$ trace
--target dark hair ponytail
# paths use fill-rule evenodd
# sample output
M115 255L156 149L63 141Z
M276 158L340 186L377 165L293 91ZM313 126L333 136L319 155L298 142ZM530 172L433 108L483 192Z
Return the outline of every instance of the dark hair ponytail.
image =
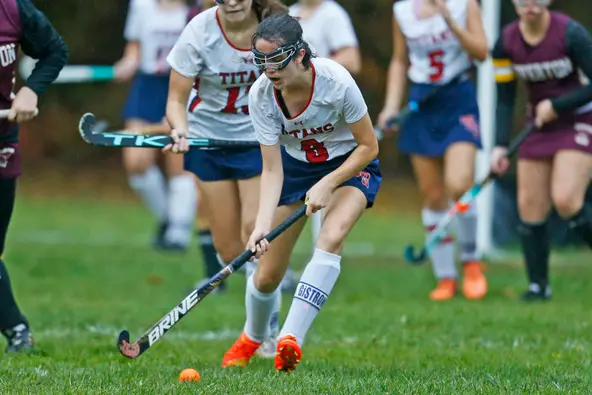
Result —
M311 59L315 56L308 43L303 40L303 31L301 26L297 19L286 13L269 16L260 23L252 41L254 46L258 39L263 39L275 43L279 46L290 45L296 45L298 50L304 49L305 53L301 64L307 69L310 67Z
M289 12L288 7L279 0L252 0L252 9L257 16L259 22L272 15L280 14Z

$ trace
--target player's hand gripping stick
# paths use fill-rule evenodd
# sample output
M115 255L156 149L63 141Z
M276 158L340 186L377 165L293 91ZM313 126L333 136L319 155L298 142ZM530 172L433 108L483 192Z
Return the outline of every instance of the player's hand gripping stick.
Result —
M155 324L141 337L133 343L130 343L130 335L127 330L123 330L119 335L117 345L119 352L124 356L130 358L137 358L155 343L195 307L200 302L234 272L240 269L254 254L251 250L246 250L215 275L204 285L193 291L176 306ZM306 214L306 203L295 212L269 233L265 238L270 243Z

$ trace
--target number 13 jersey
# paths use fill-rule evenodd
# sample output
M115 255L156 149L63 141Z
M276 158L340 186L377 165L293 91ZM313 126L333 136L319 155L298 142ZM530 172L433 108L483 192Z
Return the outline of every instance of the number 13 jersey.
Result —
M181 75L195 80L188 105L189 133L191 137L219 139L237 141L256 141L252 124L249 116L248 95L251 86L261 74L253 62L251 48L236 48L229 42L224 33L217 14L218 7L213 7L195 16L185 28L167 59L172 68Z
M410 65L408 71L408 77L412 82L430 84L445 84L470 66L471 60L442 16L438 14L428 18L418 18L418 8L421 2L416 0L403 0L395 3L393 7L395 18L406 40ZM468 0L447 0L446 5L454 21L462 28L466 30Z
M360 90L351 75L343 66L329 59L313 58L311 64L313 84L307 106L297 114L283 114L281 96L266 75L262 75L252 87L249 97L249 106L258 141L264 145L273 145L279 143L285 146L288 154L298 160L311 163L322 163L348 153L356 147L357 143L347 125L357 122L367 114L367 106Z

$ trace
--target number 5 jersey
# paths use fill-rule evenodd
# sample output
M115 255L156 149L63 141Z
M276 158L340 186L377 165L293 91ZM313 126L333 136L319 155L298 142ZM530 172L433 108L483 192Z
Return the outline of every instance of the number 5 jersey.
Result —
M444 18L439 14L426 18L419 18L417 6L421 2L413 0L403 0L395 3L393 7L394 15L407 42L409 61L408 77L412 82L428 84L445 84L465 70L471 65L471 60L460 44L458 40L448 26ZM468 0L447 0L446 5L454 21L462 28L466 30Z

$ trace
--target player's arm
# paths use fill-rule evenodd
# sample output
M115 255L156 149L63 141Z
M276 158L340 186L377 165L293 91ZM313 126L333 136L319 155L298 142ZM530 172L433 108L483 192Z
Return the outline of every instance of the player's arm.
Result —
M24 53L30 57L38 60L31 74L24 85L31 90L38 96L44 93L49 86L58 76L61 70L68 60L68 48L64 41L43 13L38 10L29 0L17 0L17 4L22 28L22 37L20 41L21 47Z
M488 51L487 40L482 20L480 8L476 0L469 0L467 8L467 25L465 29L458 25L454 20L451 14L447 11L443 12L443 16L451 30L458 39L462 47L470 57L482 62L487 59Z
M250 92L249 97L249 111L251 119L257 138L261 145L262 163L262 171L260 183L260 195L259 206L256 221L255 228L262 229L271 229L275 212L280 198L284 178L283 171L282 158L279 140L279 134L282 126L269 114L261 103L264 98L263 93L256 86L260 84L255 83ZM267 78L263 76L260 78Z
M383 112L398 112L400 108L406 83L406 74L409 63L406 41L397 21L395 16L393 16L393 54L389 65L387 77L387 85L385 101Z
M171 128L182 134L188 133L187 110L187 105L190 93L192 89L195 78L202 69L203 61L196 44L198 35L194 28L193 23L189 23L184 29L167 58L167 61L171 67L169 86L166 109L166 117Z
M341 8L337 8L331 16L331 21L328 25L332 27L328 31L329 46L332 52L330 58L344 66L352 75L357 75L361 70L361 58L358 41L350 18L346 11Z
M344 118L358 145L342 165L324 177L328 181L332 188L336 188L356 175L378 156L379 149L378 145L378 141L374 133L372 122L368 114L367 107L364 99L360 90L351 77L351 81L346 89L344 100Z
M572 21L568 24L566 33L567 49L570 58L575 61L574 67L579 67L589 80L592 78L592 38L588 31L580 24L576 21ZM571 111L592 101L592 85L588 84L570 92L552 99L551 100L553 107L556 112Z
M114 65L114 71L117 80L122 81L128 80L134 76L140 64L140 43L139 43L141 24L141 8L140 4L131 0L126 20L124 35L126 42L124 49L122 58L117 61Z
M517 85L512 63L504 48L503 37L501 34L492 50L492 59L496 83L497 93L496 128L495 146L507 147L509 143L510 133L515 104L516 90Z

